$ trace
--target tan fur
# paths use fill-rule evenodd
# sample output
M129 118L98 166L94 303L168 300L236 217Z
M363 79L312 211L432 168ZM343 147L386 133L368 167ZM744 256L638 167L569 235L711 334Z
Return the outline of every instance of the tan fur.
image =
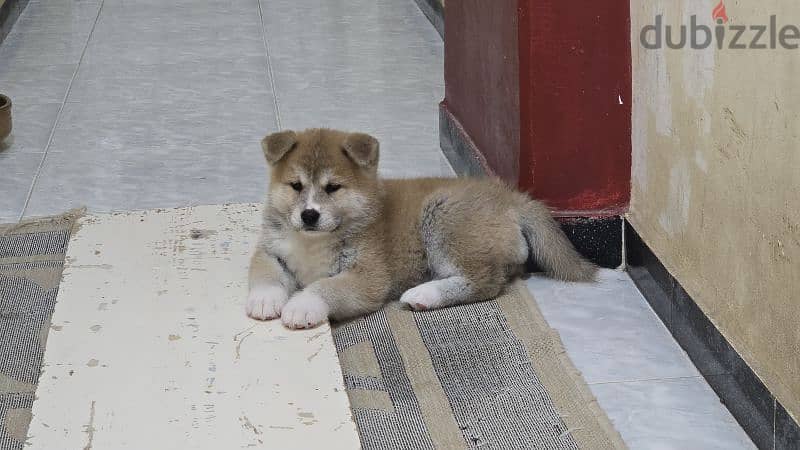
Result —
M597 269L578 255L544 206L496 179L435 179L379 180L377 176L378 142L369 135L314 128L302 132L279 132L263 139L264 153L273 170L265 209L263 233L251 265L248 314L261 320L282 316L285 325L296 328L314 326L326 318L345 319L375 311L391 300L399 299L416 310L489 299L499 294L507 283L523 273L529 257L556 278L579 281L592 280ZM320 211L319 231L306 231L299 214L310 207ZM341 185L339 191L327 193L326 185ZM294 190L291 183L302 183L302 191Z

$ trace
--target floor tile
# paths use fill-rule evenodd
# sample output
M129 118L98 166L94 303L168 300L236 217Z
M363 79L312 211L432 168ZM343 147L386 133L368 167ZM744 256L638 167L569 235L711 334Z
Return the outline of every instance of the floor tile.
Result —
M236 58L246 59L251 57L263 55L263 42L261 38L243 39L221 39L214 33L199 35L194 39L187 39L170 36L168 31L157 35L144 36L137 40L125 41L93 40L89 43L83 61L98 64L134 65L189 63L211 57L224 58L231 54L231 49L235 49Z
M57 117L61 105L55 103L33 104L24 104L12 103L12 133L0 146L17 153L39 153L44 152Z
M12 29L12 33L7 36L0 47L0 61L16 67L32 67L71 64L76 64L80 61L81 55L86 44L89 32L74 34L53 35L47 34L21 34Z
M170 0L168 3L163 0L104 0L104 7L113 10L119 9L136 10L158 8L182 11L191 10L195 11L199 10L203 10L215 13L230 11L251 10L258 8L258 0L204 0L200 2L196 0Z
M751 449L755 448L730 414L719 402L718 398L701 377L676 380L596 384L590 386L600 405L607 413L629 448L639 450L685 449L722 450Z
M202 58L178 64L132 65L112 65L87 61L82 64L70 91L68 102L119 103L141 102L178 104L187 101L210 103L223 110L227 105L259 98L267 103L262 106L266 109L273 110L271 92L266 71L266 56L262 55L243 58Z
M276 130L271 97L263 93L228 105L168 98L159 103L115 101L66 104L38 181L35 187L26 216L53 214L71 208L85 205L96 211L113 211L204 204L260 201L264 196L267 172L259 142L264 135Z
M403 149L399 148L394 151L390 149L385 150L381 149L382 154L379 163L379 175L384 178L406 178L429 177L451 177L456 175L443 155L427 154L420 152L403 155ZM385 146L386 139L378 137L383 141Z
M336 119L335 113L345 111L363 119L369 119L368 110L383 118L390 114L406 120L416 119L420 123L434 113L438 114L438 103L444 96L444 83L439 61L432 59L427 61L408 58L404 61L392 60L374 60L367 62L345 55L332 54L315 64L294 61L290 58L278 58L272 57L271 61L274 72L276 88L279 92L282 105L288 115L306 108L323 118ZM343 60L350 61L345 67L337 67ZM410 113L414 113L411 118L406 116Z
M178 149L183 146L200 145L244 144L252 146L261 154L259 143L264 135L276 129L271 96L261 94L227 104L207 103L202 98L192 99L169 98L160 103L118 102L114 99L104 102L78 103L66 103L50 149L51 152L72 152L81 148L102 153L118 151L134 152L141 148L154 148L158 147Z
M54 34L85 33L90 30L96 19L102 2L98 0L86 1L71 1L60 0L58 1L29 1L23 13L15 23L14 27L16 32L26 34Z
M99 19L86 50L84 58L88 63L126 65L167 63L179 64L216 57L220 58L265 56L264 37L260 31L260 22L256 9L249 14L220 15L195 13L184 16L184 10L178 10L162 15L156 10L150 15L133 15L104 12Z
M90 2L29 2L0 48L0 61L16 68L59 65L64 64L77 64L84 49L100 8L100 3Z
M403 86L403 82L387 81L386 77L360 78L333 78L315 85L306 81L299 83L293 80L308 80L280 70L275 76L281 118L283 128L298 129L313 127L328 127L367 132L375 136L381 143L381 173L407 176L441 176L439 159L437 99L443 97L443 88L440 94L419 95L420 90L412 86ZM378 87L370 92L370 84ZM393 86L391 91L385 86Z
M54 214L76 207L87 206L93 211L107 212L206 204L217 204L264 201L269 171L257 144L234 143L210 144L191 143L183 145L168 144L153 147L133 146L104 149L98 146L75 147L69 151L48 153L25 216L29 217Z
M0 143L0 181L0 223L12 223L17 221L22 211L30 188L36 172L42 158L42 154L16 152Z
M602 269L597 283L565 283L537 275L531 277L527 284L548 322L559 332L570 357L589 383L626 381L698 376L698 372L687 356L674 340L625 273L609 269Z
M11 64L2 64L0 68L0 85L4 94L8 95L17 107L28 105L44 103L61 103L64 99L71 79L78 64L52 65L35 67Z
M400 2L393 0L355 0L348 3L348 8L343 8L339 2L324 0L261 0L265 29L270 42L275 44L275 55L289 54L292 44L302 46L310 52L309 59L325 53L328 48L335 47L346 49L358 48L365 53L378 53L381 57L392 54L378 51L386 48L399 52L405 51L404 47L421 47L423 51L434 51L442 46L442 40L418 8L414 2ZM336 37L322 41L316 37ZM314 23L314 27L307 27L308 23Z
M442 70L443 48L441 40L413 3L362 1L345 10L323 1L293 2L278 0L263 0L262 7L282 125L286 128L330 127L369 132L381 141L381 173L390 176L438 176L451 173L440 169L438 135L438 102L445 96ZM310 28L302 25L309 22L318 24ZM401 38L404 45L396 45Z
M257 3L227 4L196 2L191 5L179 5L168 1L157 4L133 4L129 5L112 3L104 4L95 28L99 40L126 41L132 38L146 38L152 36L170 36L174 38L183 37L189 39L196 37L193 33L216 33L220 39L251 39L261 37L260 29L261 23Z

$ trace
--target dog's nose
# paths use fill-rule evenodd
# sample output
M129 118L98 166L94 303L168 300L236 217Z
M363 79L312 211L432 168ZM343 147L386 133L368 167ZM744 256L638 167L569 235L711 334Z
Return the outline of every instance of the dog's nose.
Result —
M301 218L304 225L309 226L315 226L320 216L319 210L311 209L305 209L301 214Z

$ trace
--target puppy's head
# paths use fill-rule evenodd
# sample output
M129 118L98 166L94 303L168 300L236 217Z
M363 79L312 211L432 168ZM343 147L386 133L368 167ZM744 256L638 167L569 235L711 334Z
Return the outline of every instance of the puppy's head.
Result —
M295 230L315 234L343 231L363 223L374 215L378 200L378 189L377 170L379 151L379 143L373 136L360 133L349 133L326 129L311 129L300 132L284 131L268 135L262 141L262 147L267 161L272 168L267 212L272 220L279 220L282 226L288 226Z

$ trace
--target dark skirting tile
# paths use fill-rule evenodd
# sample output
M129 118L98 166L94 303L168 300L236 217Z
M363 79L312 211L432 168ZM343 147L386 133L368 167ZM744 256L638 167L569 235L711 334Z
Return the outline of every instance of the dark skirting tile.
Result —
M16 21L28 3L28 0L5 0L0 6L0 42L1 44L8 34Z
M453 168L459 176L493 176L494 174L472 140L458 121L447 108L445 102L440 102L439 112L440 147Z
M800 449L800 430L797 424L781 405L775 401L774 396L678 282L666 269L630 224L625 222L625 248L628 273L647 300L737 421L758 447L764 449Z
M775 450L795 450L800 449L800 427L796 421L792 418L780 402L776 402L775 421Z
M672 317L672 302L674 281L672 277L630 224L626 220L625 225L625 246L627 270L632 279L661 320L671 329Z
M773 441L773 424L774 402L773 398L760 382L753 386L744 385L732 374L707 376L706 380L719 397L721 401L731 413L756 446L760 449L772 449Z
M622 219L616 215L611 217L592 217L558 218L561 224L562 229L578 251L588 259L601 267L610 268L618 268L622 263Z
M735 373L743 363L740 356L686 292L680 284L675 283L673 290L672 313L671 331L677 342L685 349L700 372L705 376Z
M440 0L415 0L419 8L434 27L442 38L444 38L445 21L444 18L444 8Z

